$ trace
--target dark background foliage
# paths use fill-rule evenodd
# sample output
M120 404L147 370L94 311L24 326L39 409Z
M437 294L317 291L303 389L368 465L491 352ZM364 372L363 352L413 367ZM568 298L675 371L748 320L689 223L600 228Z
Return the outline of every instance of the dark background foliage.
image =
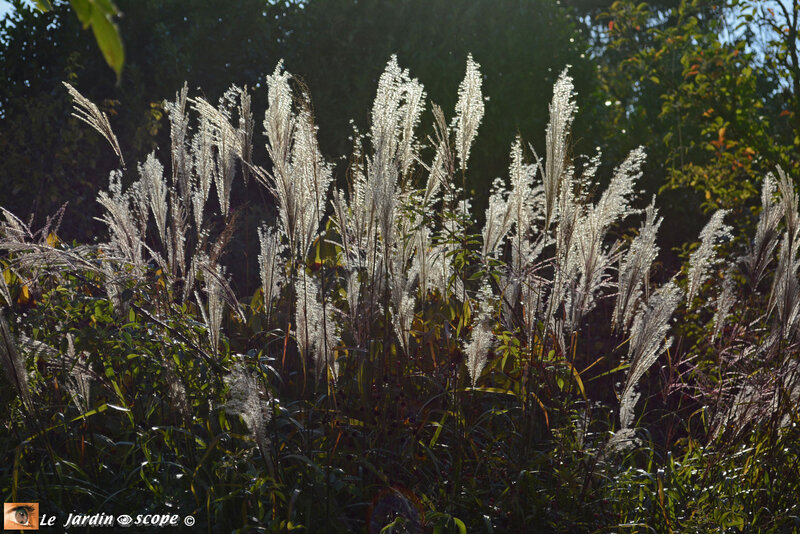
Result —
M42 218L69 201L62 233L69 239L94 235L98 229L92 218L100 213L94 197L117 162L98 137L70 117L70 101L61 83L67 80L109 112L131 168L168 135L161 103L187 82L191 91L216 101L231 83L251 87L258 124L266 104L262 82L280 60L311 93L325 157L337 162L337 179L343 184L352 125L365 129L378 77L391 53L425 85L429 98L451 115L466 56L470 52L482 67L487 112L473 152L467 188L474 196L476 218L481 219L490 181L506 174L509 146L517 133L541 153L549 98L554 78L569 64L581 102L573 140L574 154L591 154L599 146L608 162L620 161L631 148L644 144L649 152L644 183L650 193L660 193L660 206L677 214L675 226L661 238L669 251L702 225L703 213L719 206L748 213L761 175L778 163L791 170L798 143L796 76L789 51L796 46L796 34L773 31L781 16L758 2L655 2L651 3L518 0L459 2L413 0L340 0L320 2L246 0L181 2L160 0L120 0L118 25L125 47L125 65L119 81L100 55L90 31L85 31L67 2L60 1L46 14L18 0L0 26L0 133L2 201L12 212ZM263 217L270 199L260 197L246 208L250 217ZM257 142L255 159L267 165L263 142ZM423 119L423 132L431 133L430 108ZM244 286L253 286L251 277L234 273ZM253 244L239 243L245 257ZM234 191L244 199L254 191Z

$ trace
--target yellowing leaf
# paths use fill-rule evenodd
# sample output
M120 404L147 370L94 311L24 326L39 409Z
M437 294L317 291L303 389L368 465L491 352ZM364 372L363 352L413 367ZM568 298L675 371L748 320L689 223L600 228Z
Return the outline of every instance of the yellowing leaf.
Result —
M30 300L30 294L29 289L27 285L23 285L21 291L21 292L17 300L18 304L25 304L29 302Z
M58 238L54 232L50 232L47 237L46 241L49 246L54 247L59 243L59 239Z

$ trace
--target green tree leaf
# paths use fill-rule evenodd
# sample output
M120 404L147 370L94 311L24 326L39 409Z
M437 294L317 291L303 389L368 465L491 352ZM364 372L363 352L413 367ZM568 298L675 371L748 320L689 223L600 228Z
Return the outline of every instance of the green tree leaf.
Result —
M84 29L88 28L91 23L93 9L90 0L70 0L70 3L78 18L82 24Z
M43 12L46 12L52 10L52 5L49 0L35 0L35 5L36 3L37 8Z
M122 41L117 26L111 21L110 16L97 9L92 10L91 25L98 45L108 64L116 73L119 80L124 62L124 51Z

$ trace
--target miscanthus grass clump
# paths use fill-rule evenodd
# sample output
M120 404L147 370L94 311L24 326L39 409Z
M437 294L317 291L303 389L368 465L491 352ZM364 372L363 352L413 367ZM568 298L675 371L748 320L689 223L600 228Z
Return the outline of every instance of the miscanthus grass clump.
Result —
M170 122L170 147L128 168L107 115L68 84L77 117L102 134L120 160L106 190L97 195L107 233L97 245L63 244L55 215L39 231L4 209L0 231L0 356L10 388L8 414L17 420L4 442L16 451L5 492L38 501L44 492L61 507L74 504L53 488L80 488L86 507L127 495L203 514L205 523L269 530L452 527L469 523L504 529L540 521L601 527L652 521L691 525L682 505L716 514L715 507L674 492L641 502L635 513L612 495L630 495L643 451L685 451L688 466L701 443L722 454L723 446L765 435L774 450L796 422L800 384L796 357L800 315L798 200L790 179L781 169L764 179L755 239L737 257L725 211L713 213L680 273L660 271L658 233L666 217L638 192L647 150L637 147L606 176L600 176L601 155L571 159L571 127L578 108L568 67L555 83L542 155L518 137L508 149L508 175L494 179L481 223L463 186L486 107L480 66L470 55L452 114L431 103L433 125L426 135L419 132L427 103L424 86L392 56L380 78L366 131L353 131L353 150L346 176L336 180L332 160L320 151L310 96L298 90L281 62L266 79L267 101L260 138L248 88L231 87L216 104L190 95L185 85L165 106ZM238 294L227 254L241 229L234 189L264 188L276 213L255 228L259 250L249 255L261 284L253 296ZM769 521L784 520L778 495L740 501L741 517L771 503L778 506ZM267 163L253 160L255 139L266 139ZM740 479L743 488L771 475L768 470ZM695 471L676 471L683 484L693 484ZM48 453L44 464L33 464L37 446ZM103 479L111 479L114 493L102 490ZM53 485L37 486L40 474Z

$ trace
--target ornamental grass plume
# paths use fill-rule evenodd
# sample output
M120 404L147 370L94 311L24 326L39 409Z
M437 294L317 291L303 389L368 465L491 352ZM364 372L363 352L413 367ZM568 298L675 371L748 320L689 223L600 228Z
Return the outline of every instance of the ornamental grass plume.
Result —
M399 69L396 56L392 56L379 80L371 115L370 141L372 146L372 154L366 157L366 201L371 221L369 228L376 227L381 240L384 256L388 256L395 237L395 225L400 205L399 178L407 173L418 158L419 147L414 134L424 108L425 92L421 83L410 77L407 69ZM384 269L388 269L388 263L384 262Z
M105 223L109 230L111 240L108 245L109 251L125 262L133 266L138 276L143 274L145 264L143 254L144 248L142 227L146 228L147 208L142 196L141 188L134 185L123 193L122 186L122 173L118 171L111 171L109 178L109 192L101 191L97 198L99 203L105 208L106 212L99 220Z
M545 210L545 227L548 227L556 208L556 204L563 176L568 166L567 139L574 116L577 110L577 106L574 99L575 95L573 81L569 75L567 66L562 72L555 84L549 110L550 118L546 131L546 162L543 171Z
M256 175L276 198L281 223L279 227L287 239L292 258L302 260L306 257L317 234L325 214L332 174L331 166L324 161L317 142L317 135L307 96L304 96L303 106L299 112L293 111L291 90L289 86L290 75L284 71L280 62L273 74L267 77L268 99L269 105L265 115L264 126L268 141L267 150L273 165L270 173L254 168Z
M489 200L488 207L485 214L485 225L482 233L483 241L483 247L481 253L484 258L495 255L503 240L511 227L512 219L512 211L509 207L507 198L508 194L505 190L502 180L498 178L494 182Z
M488 282L484 280L476 295L477 310L468 342L464 349L468 371L472 385L475 386L478 379L487 362L487 357L490 350L495 346L496 342L492 331L493 327L493 294Z
M544 215L544 189L542 185L534 185L534 181L540 168L539 164L525 164L523 160L522 145L522 140L518 136L511 145L509 171L511 189L507 203L507 217L515 231L511 241L514 252L512 256L512 268L517 272L521 271L522 265L534 262L538 256L538 250L535 254L528 246L534 224ZM546 232L536 236L536 241L544 246Z
M187 152L189 117L186 111L188 98L188 85L185 81L183 87L176 93L175 102L164 101L163 105L170 123L171 157L171 180L172 186L177 188L184 205L188 208L191 204L191 186L190 182L191 170L191 155Z
M18 393L25 407L31 408L31 400L28 383L28 376L24 361L18 347L16 340L11 331L5 316L4 310L0 309L0 358L8 380Z
M232 85L216 108L201 98L189 99L185 84L174 102L165 102L171 125L171 188L167 182L163 166L152 152L138 168L140 178L123 191L122 181L125 170L119 147L106 116L72 87L67 88L75 99L76 115L102 133L118 153L124 169L111 172L109 179L109 190L98 193L98 202L106 209L100 220L109 228L110 242L102 246L103 268L95 267L81 248L51 252L65 262L77 256L83 259L80 267L104 274L109 295L118 305L118 291L114 284L120 282L120 274L133 267L130 277L142 279L146 263L153 263L161 269L165 282L172 286L180 277L183 289L174 292L174 298L185 301L193 292L197 274L211 264L215 265L231 237L235 218L229 216L229 198L238 158L250 172L250 148L243 146L252 140L252 117L249 94L244 90ZM200 298L197 302L206 313L212 339L217 341L219 299L227 303L234 312L241 315L241 310L226 280L213 267L206 274L217 281L206 281L206 292L211 298L205 309ZM225 218L225 226L214 242L210 241L204 213L212 183L216 186L220 208ZM198 126L190 141L187 102L198 116ZM159 248L148 238L149 213L153 214ZM239 128L230 125L236 109L239 113Z
M596 294L600 289L609 285L607 274L608 269L615 260L618 246L605 247L604 243L607 231L611 225L629 213L631 198L636 182L642 175L641 168L645 159L644 149L640 147L632 151L626 159L615 171L611 181L598 202L580 215L576 224L575 254L579 279L575 288L568 296L568 307L571 311L571 317L568 323L569 331L578 328L584 315L594 307ZM589 178L593 178L597 165L590 166Z
M0 305L8 306L8 307L12 306L12 298L8 287L5 278L5 272L0 273L0 297L4 303L0 301Z
M206 295L205 306L199 294L195 291L195 298L204 321L212 350L214 354L218 354L221 337L221 331L225 305L241 320L246 320L234 293L228 284L224 267L216 263L212 259L200 254L196 272L203 275L203 291Z
M711 341L714 342L719 336L726 323L734 304L736 303L735 284L733 277L733 269L729 268L725 273L723 278L721 291L715 302L715 313L713 319L714 326Z
M456 133L455 145L460 166L463 170L467 170L467 164L471 147L484 114L484 104L481 90L482 84L482 77L480 71L480 65L473 61L472 55L468 53L466 70L466 74L458 89L458 99L453 127Z
M724 435L729 440L740 436L755 425L772 424L777 428L784 428L791 425L797 416L797 405L800 400L800 364L795 360L784 361L777 369L771 370L761 367L737 381L738 390L727 401L727 405L718 411L710 424L712 437L717 438Z
M443 113L440 107L434 104L433 107L433 112L435 120L434 125L434 130L436 133L436 139L434 143L436 150L434 158L430 166L421 161L420 162L427 172L427 177L426 184L423 196L423 205L429 206L435 203L441 190L449 188L449 177L452 173L453 164L449 161L451 154L449 144L449 137L446 133L448 129Z
M295 316L295 337L299 352L304 361L313 363L317 379L321 379L325 373L330 372L331 379L336 380L338 376L338 364L335 357L335 349L340 340L337 334L337 325L335 320L336 310L328 303L323 303L318 282L302 270L299 275L296 287Z
M777 168L778 176L778 185L780 192L780 198L783 208L783 212L786 230L790 237L790 239L794 239L796 234L800 231L800 213L798 213L798 195L795 189L792 181L779 165Z
M572 178L573 170L567 169L565 183L560 189L558 202L557 223L555 229L555 249L553 253L554 272L550 292L547 299L545 320L546 328L553 332L561 332L559 319L562 305L568 297L568 292L578 274L579 268L574 243L575 230L581 213L581 208L573 190ZM545 186L545 194L547 194L547 186Z
M203 226L205 206L210 194L211 186L214 182L215 164L213 156L213 150L212 129L210 121L200 116L197 130L191 141L192 176L188 181L195 225L199 232Z
M639 230L638 234L631 243L626 254L620 260L617 285L618 293L612 318L612 323L615 329L620 328L627 331L633 316L637 304L648 284L650 268L658 253L659 248L656 244L657 233L663 219L657 216L654 197L652 203L645 209L645 220Z
M164 174L164 168L155 156L155 151L147 156L144 164L140 164L138 167L144 194L145 194L156 223L158 234L163 245L167 244L168 189Z
M369 134L363 138L356 129L349 192L338 190L333 194L334 220L343 252L343 262L348 272L348 315L359 347L367 342L368 324L363 324L364 316L378 316L383 310L392 313L392 328L405 349L409 348L409 334L417 302L416 289L423 288L419 293L424 302L428 288L434 286L437 261L441 259L432 243L432 230L428 225L433 203L437 202L439 191L448 184L445 168L447 140L440 138L433 166L427 167L428 177L425 189L415 190L410 178L416 163L420 161L419 148L415 131L424 108L425 91L422 85L397 64L397 58L392 56L380 78L372 110ZM439 119L443 129L448 129L443 119ZM368 140L370 151L363 148Z
M111 127L108 117L105 112L101 112L96 105L87 99L70 84L66 82L62 82L75 101L75 105L73 116L86 123L100 133L109 143L120 161L121 166L125 169L125 164L118 140Z
M682 299L684 295L682 290L676 285L674 279L657 289L648 301L640 307L634 318L630 333L628 356L630 364L624 388L620 398L620 420L621 428L628 428L633 422L634 414L633 410L640 395L633 390L639 380L662 353L670 348L672 344L672 338L668 338L669 322Z
M731 238L731 227L722 222L728 210L717 210L711 218L699 235L701 242L698 248L690 255L688 273L687 304L691 306L695 296L699 293L701 287L708 278L714 265L719 259L716 255L715 246L722 239Z
M237 158L242 158L245 149L242 144L243 138L242 134L231 125L231 116L236 98L247 98L242 90L234 86L226 92L220 100L220 104L216 108L202 98L194 98L189 100L193 108L201 118L206 120L207 127L205 134L210 136L211 144L214 148L213 153L213 164L211 168L220 208L220 213L227 218L229 213L231 188L235 175L235 165Z
M248 91L247 85L241 89L236 88L239 99L238 115L239 121L237 132L240 138L238 145L241 149L239 155L242 162L242 174L245 185L249 184L249 180L252 173L251 169L253 165L252 161L253 141L255 122L252 110L252 99Z
M373 149L373 155L370 159L368 178L374 193L378 195L391 194L396 184L393 180L398 174L389 171L392 166L400 173L405 173L417 159L419 147L416 138L415 131L423 112L426 94L422 85L419 81L410 77L408 69L401 69L398 64L396 55L392 55L378 82L378 86L371 113L370 139ZM380 202L375 203L380 206Z
M98 246L80 245L68 248L59 245L57 239L53 239L58 225L53 226L51 218L40 230L34 231L7 210L0 208L6 221L0 222L0 248L11 254L8 271L15 274L26 282L35 286L40 276L51 276L60 281L66 272L74 271L78 272L82 271L101 275L105 274L106 262L115 262L121 259L101 255L103 262L97 262ZM114 277L115 281L129 280L137 278L133 272L117 272ZM1 278L5 285L5 272ZM12 298L9 292L8 299Z
M798 282L798 272L800 268L800 259L797 254L800 250L800 234L795 233L794 237L790 237L790 230L784 232L779 252L778 263L768 305L768 313L774 313L774 321L777 329L781 331L783 337L787 337L791 340L797 328L800 315L800 282Z
M279 232L275 229L269 229L265 224L257 229L260 246L260 253L258 258L261 281L261 286L264 305L268 315L272 300L278 296L280 289L284 282L285 273L283 271L284 266L283 253L285 248L280 239Z
M219 272L220 266L204 262L201 266L204 276L204 291L206 295L206 302L205 307L199 295L196 292L195 297L200 309L203 320L206 326L207 333L213 354L217 355L219 350L220 334L223 316L223 306L222 289L218 281L218 277L213 275L214 271Z
M800 322L800 282L798 282L798 270L800 270L800 259L797 255L800 251L800 233L798 209L798 196L791 181L781 168L778 167L779 179L778 183L785 225L785 229L781 242L775 276L773 282L768 305L768 314L774 314L776 329L782 333L781 337L788 337L790 342L795 334Z
M267 458L267 448L269 441L267 434L267 428L272 416L269 404L271 396L263 392L258 381L248 370L242 362L236 362L224 380L229 389L229 401L222 406L228 412L240 416L250 431L263 457Z
M186 206L175 193L170 193L170 226L166 232L167 263L169 270L173 277L179 276L187 278L187 269L186 246L189 236L189 216Z
M755 236L752 243L748 248L747 253L742 259L751 289L755 290L764 276L767 267L773 258L773 254L780 237L778 226L784 214L785 204L775 200L776 184L774 176L770 173L763 179L761 194L761 201L762 205Z
M171 168L166 170L153 153L138 168L139 179L123 191L121 171L111 174L109 191L99 194L111 240L101 255L109 296L117 309L126 280L110 281L129 266L142 273L152 264L164 268L167 285L183 277L183 295L195 295L212 346L220 351L226 309L242 314L219 260L232 231L231 192L239 167L246 182L250 173L276 197L277 224L258 228L260 287L268 318L276 301L285 296L285 319L303 362L314 367L318 378L339 379L338 353L401 358L420 352L437 331L414 332L440 319L449 306L453 326L460 317L458 340L447 339L448 348L462 346L470 382L475 385L486 369L486 355L498 341L495 322L516 336L521 354L567 357L566 335L573 339L576 359L586 318L602 299L614 299L610 313L614 333L628 334L628 373L620 398L620 438L631 438L638 384L663 352L672 347L669 322L684 297L691 306L716 267L716 245L730 233L722 211L716 212L700 234L699 245L689 258L685 292L672 280L650 293L650 271L659 251L655 238L662 222L653 202L646 209L637 235L627 247L609 236L628 216L636 213L635 192L645 158L644 148L634 149L614 171L608 186L594 198L601 154L576 167L570 157L570 130L578 108L569 69L563 69L554 87L543 158L527 163L519 137L510 146L508 177L493 181L479 246L466 233L471 218L468 198L452 177L458 169L465 178L471 150L485 113L480 66L469 56L452 118L433 105L434 131L426 143L430 158L426 163L417 130L426 104L425 88L391 57L380 77L365 134L356 130L347 188L331 190L333 166L322 156L308 96L295 92L281 61L266 81L268 105L263 121L270 171L252 164L253 115L248 91L231 87L217 105L190 96L185 85L165 107L170 117ZM800 326L800 223L798 197L781 169L762 185L762 211L754 239L742 261L754 290L765 278L779 244L780 250L768 310L791 338ZM709 336L716 343L736 305L733 271L728 271L716 296L715 313ZM120 149L104 113L69 87L78 108L75 114L101 132L117 153ZM5 238L15 251L24 252L16 264L53 253L30 237ZM335 261L323 261L322 273L306 268L314 245L336 249ZM204 212L213 186L227 227L217 235L210 216ZM6 223L7 235L25 234L26 229L13 219ZM255 388L249 378L234 370L231 380ZM11 304L11 292L1 280L0 301ZM787 232L779 234L781 217Z
M75 405L82 414L88 412L91 406L90 401L91 386L98 378L91 368L85 361L88 355L87 353L77 353L74 346L74 334L66 333L67 345L66 353L60 359L58 352L43 343L34 342L34 340L30 340L36 347L36 351L48 352L61 368L67 370L66 387Z

